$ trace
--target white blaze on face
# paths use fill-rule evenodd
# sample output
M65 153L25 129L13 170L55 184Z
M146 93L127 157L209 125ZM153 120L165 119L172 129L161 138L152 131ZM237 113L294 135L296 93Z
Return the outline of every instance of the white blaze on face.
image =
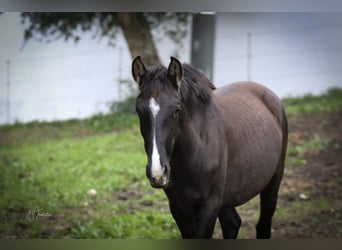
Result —
M160 157L156 141L156 117L160 109L160 107L153 97L150 99L149 106L151 111L153 115L153 143L152 154L151 159L152 157L152 162L151 169L152 177L161 176L162 176L163 172L163 169L160 163Z

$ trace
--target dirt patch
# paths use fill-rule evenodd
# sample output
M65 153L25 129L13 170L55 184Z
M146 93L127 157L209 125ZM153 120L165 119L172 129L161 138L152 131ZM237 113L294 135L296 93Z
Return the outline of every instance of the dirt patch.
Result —
M283 219L279 220L279 225L275 224L279 231L273 235L277 238L342 238L342 190L341 186L342 180L342 110L339 111L331 113L308 114L297 117L289 123L290 138L289 147L296 145L299 139L310 139L314 134L318 135L322 138L327 138L329 142L323 150L317 151L309 151L304 156L306 164L298 165L287 165L279 196L279 207L291 207L296 201L300 206L295 208L302 211L298 211L298 215L291 219L291 214L286 215ZM296 141L293 134L301 135ZM293 211L294 209L290 209L287 211Z
M302 155L303 159L301 163L291 163L290 159L287 160L284 176L280 189L277 209L272 226L272 238L285 239L314 238L342 238L342 190L341 186L342 180L342 110L339 111L330 113L303 114L289 119L289 137L288 148L295 147L301 143L309 141L315 136L327 142L324 147L318 150L313 147L308 150ZM259 213L259 201L257 196L249 202L243 205L237 209L242 220L242 224L238 238L255 238L255 226L257 222ZM218 222L217 222L213 238L222 238L222 233Z
M289 124L289 147L295 146L299 140L307 140L314 135L318 135L322 138L326 138L329 142L323 150L317 151L307 151L304 156L306 163L298 165L292 164L287 165L285 169L285 174L280 191L280 198L289 194L306 190L314 195L325 195L326 198L337 199L342 199L341 189L336 181L341 178L342 170L342 110L334 113L325 113L305 115L298 117Z
M163 200L154 199L148 198L150 199L144 199L142 194L141 193L141 188L139 183L135 181L130 187L121 189L117 191L116 191L114 196L116 200L127 204L127 207L124 213L127 214L132 214L139 213L139 211L149 209L152 207L155 209L156 208L161 212L168 212L169 210L166 196ZM162 190L158 190L152 189L151 190L152 195L153 193L162 192ZM121 213L117 213L115 214L119 214Z
M278 210L274 218L272 238L342 238L342 190L341 186L342 180L342 110L331 113L327 113L307 114L295 117L291 117L289 121L289 148L294 147L301 141L306 141L316 135L328 141L327 145L322 150L308 150L303 156L305 164L286 164L284 177L280 189L278 203ZM255 238L255 226L259 212L258 203L254 201L254 203L241 209L240 214L244 225L247 229L241 231L245 233L239 238ZM220 233L215 234L219 237Z

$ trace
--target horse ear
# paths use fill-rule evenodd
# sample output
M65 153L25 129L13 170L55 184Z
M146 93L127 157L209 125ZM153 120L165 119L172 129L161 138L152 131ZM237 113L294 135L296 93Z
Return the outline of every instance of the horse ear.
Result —
M176 58L172 57L171 56L171 61L168 68L168 76L173 80L174 80L177 85L178 88L180 88L180 86L183 74L183 69L181 63Z
M141 77L146 74L146 70L145 66L141 60L140 56L138 56L133 60L132 65L132 75L137 84L140 85L141 81Z

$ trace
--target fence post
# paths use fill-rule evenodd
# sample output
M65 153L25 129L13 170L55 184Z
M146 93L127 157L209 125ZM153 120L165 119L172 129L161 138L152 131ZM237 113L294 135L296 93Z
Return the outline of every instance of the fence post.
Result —
M10 97L10 63L11 65L10 60L6 60L6 113L7 123L10 124L11 122L11 117L10 108L11 104Z
M247 35L247 67L246 71L247 75L247 80L250 81L252 77L251 69L252 65L251 61L252 59L252 36L251 32L248 32Z
M122 47L119 47L118 60L118 83L117 81L118 87L118 97L119 101L122 101L123 97L122 82L122 62L123 64L122 57L123 59L122 55L123 49Z

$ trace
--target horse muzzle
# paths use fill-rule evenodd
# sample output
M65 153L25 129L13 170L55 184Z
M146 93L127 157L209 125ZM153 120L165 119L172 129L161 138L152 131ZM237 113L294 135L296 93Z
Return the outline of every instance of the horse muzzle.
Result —
M152 187L155 188L164 188L168 185L169 181L170 172L170 168L168 164L165 164L163 168L163 172L161 174L153 176L148 170L147 172L147 176L149 180Z
M151 186L154 188L165 188L169 182L169 180L167 176L163 175L164 176L159 176L151 177L150 180Z

